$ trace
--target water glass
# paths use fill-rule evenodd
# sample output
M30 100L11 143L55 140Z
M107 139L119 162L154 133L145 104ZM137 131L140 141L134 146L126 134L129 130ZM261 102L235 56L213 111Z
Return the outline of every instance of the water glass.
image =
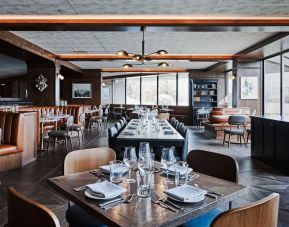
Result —
M141 142L139 146L139 158L147 156L150 152L150 146L148 142Z
M151 174L142 173L139 171L136 172L137 186L137 195L140 197L149 197L150 195L150 188Z
M174 168L175 166L175 185L177 186L185 184L187 184L188 174L188 168L189 168L187 163L183 161L178 161L180 162L175 163Z
M110 181L113 183L120 183L122 180L123 173L124 167L124 165L122 161L116 160L114 160L109 162L110 166Z

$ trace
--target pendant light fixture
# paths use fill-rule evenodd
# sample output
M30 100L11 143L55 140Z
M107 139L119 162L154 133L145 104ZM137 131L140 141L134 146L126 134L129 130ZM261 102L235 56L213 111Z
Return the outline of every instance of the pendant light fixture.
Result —
M149 54L145 54L145 26L141 26L141 30L143 34L142 45L142 53L140 54L136 54L128 53L127 51L123 50L119 50L116 54L116 55L121 56L127 56L125 57L131 56L134 61L141 62L137 64L125 64L121 67L125 68L129 68L134 66L132 65L144 65L147 56L155 54L162 55L168 54L169 53L165 50L162 50L162 49L155 52ZM162 63L158 63L158 67L168 67L169 65L169 64L165 62L160 62Z

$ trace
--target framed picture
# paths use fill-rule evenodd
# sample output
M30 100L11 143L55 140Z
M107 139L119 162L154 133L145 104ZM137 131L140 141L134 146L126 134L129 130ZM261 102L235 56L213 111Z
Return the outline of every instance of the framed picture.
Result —
M87 99L91 98L91 84L89 83L73 83L72 86L72 98L74 99L78 98L76 99Z
M259 84L258 77L240 77L240 87L241 85L240 93L241 99L256 99L260 98L258 96L259 90L258 86Z

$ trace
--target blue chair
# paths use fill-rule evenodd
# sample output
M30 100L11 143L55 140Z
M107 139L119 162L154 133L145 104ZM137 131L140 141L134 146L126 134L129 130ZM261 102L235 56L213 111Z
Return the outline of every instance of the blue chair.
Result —
M237 161L233 157L226 155L216 153L202 150L192 150L187 156L187 161L189 165L194 171L233 182L238 183L238 177L239 169ZM210 211L191 220L183 225L184 226L189 227L187 226L193 227L197 226L204 227L209 226L213 219L221 213L225 211L219 208L217 208ZM229 209L233 205L229 202Z

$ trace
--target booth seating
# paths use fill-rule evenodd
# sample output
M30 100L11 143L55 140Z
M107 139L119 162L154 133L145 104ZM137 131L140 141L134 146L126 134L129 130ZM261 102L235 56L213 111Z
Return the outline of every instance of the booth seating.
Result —
M38 120L37 122L39 127L38 128L38 134L37 139L39 145L40 142L40 117L45 114L49 113L53 115L57 115L61 113L64 114L72 115L74 120L74 124L80 124L79 120L80 114L85 112L86 108L88 108L88 106L74 105L70 106L49 106L51 107L45 106L35 106L20 108L20 111L26 112L29 111L35 111L37 112ZM44 125L44 131L50 130L54 128L56 124L52 123L47 123L45 124ZM62 126L65 122L65 119L58 121L58 126Z
M36 159L37 145L37 116L35 112L20 113L4 112L0 112L0 126L2 133L2 140L0 146L0 172L6 170L16 168L23 166ZM30 133L26 133L28 129Z

